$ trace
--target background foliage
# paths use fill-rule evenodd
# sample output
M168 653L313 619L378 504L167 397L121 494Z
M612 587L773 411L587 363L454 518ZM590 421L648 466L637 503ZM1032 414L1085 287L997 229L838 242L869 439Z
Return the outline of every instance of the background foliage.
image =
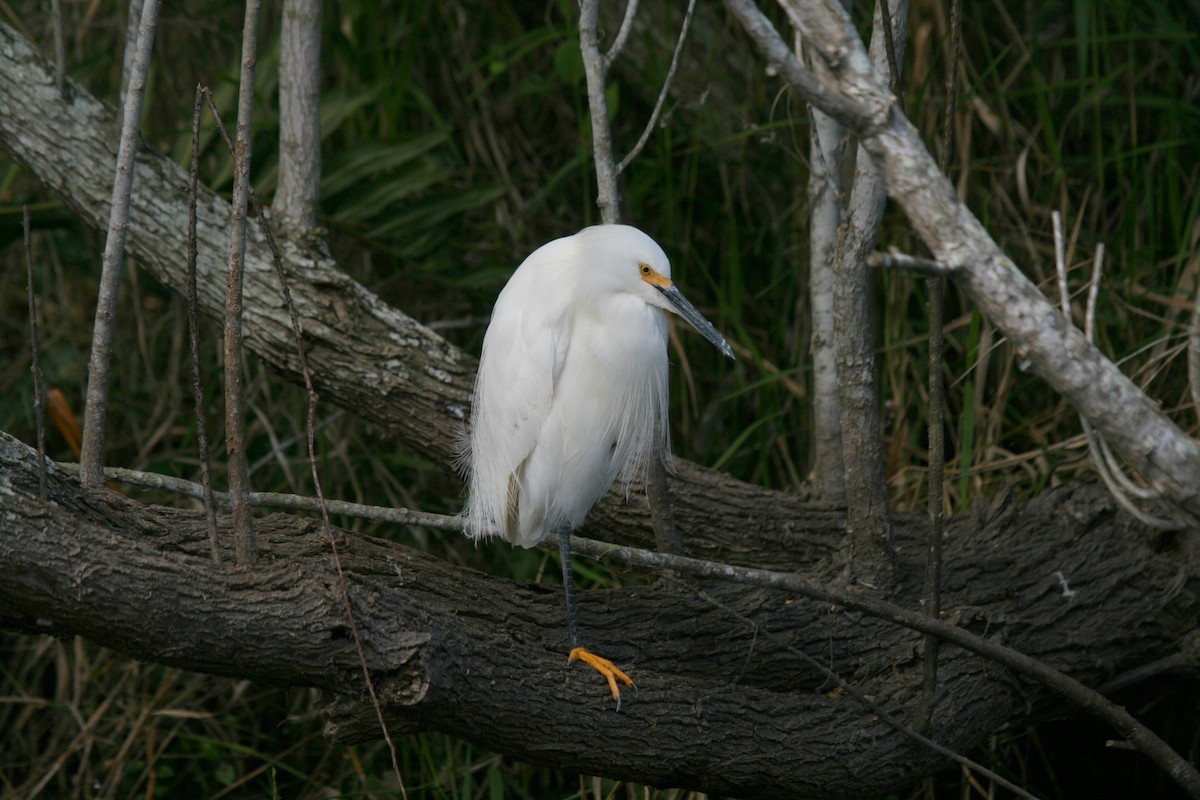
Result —
M351 1L325 4L322 219L339 264L374 291L471 352L477 352L492 300L516 264L538 244L596 221L586 108L573 2L413 3ZM1196 428L1187 393L1183 338L1199 268L1200 15L1193 4L1148 0L1007 3L966 0L953 176L975 212L1026 272L1055 297L1049 214L1059 208L1066 218L1073 293L1085 289L1096 244L1108 246L1097 341L1189 431ZM740 351L735 366L687 332L673 340L672 417L675 452L763 485L802 492L809 459L805 193L808 116L764 72L719 5L702 7L674 98L625 182L625 218L655 236L671 256L676 280ZM84 642L2 636L0 648L0 791L11 796L146 797L325 797L383 793L392 778L379 746L331 750L321 738L313 696L138 663ZM1020 366L997 333L951 291L948 312L948 511L960 511L1005 482L1028 494L1088 471L1075 414ZM0 160L0 429L34 440L20 208L33 209L45 379L80 413L102 240L12 162ZM198 472L187 391L183 303L129 263L123 281L107 462L194 478ZM191 92L197 81L212 87L229 122L234 114L241 5L206 0L163 9L144 121L144 140L183 162L188 157ZM878 278L879 344L891 490L898 508L921 508L925 492L924 282L891 273ZM1130 754L1105 752L1114 774L1092 779L1104 731L1043 719L1037 726L998 735L978 757L1051 797L1170 795L1170 785ZM326 406L318 442L330 496L451 512L459 505L459 482L347 414ZM401 741L404 777L412 797L642 797L643 788L533 769L444 736L425 735ZM251 358L250 446L255 489L306 492L302 396ZM665 72L681 9L643 3L642 23L609 91L619 153L637 140ZM914 0L903 103L929 142L937 141L943 118L946 11L932 0ZM119 4L66 2L70 76L115 104L125 21ZM269 199L276 175L278 7L268 3L261 27L253 174L259 194ZM554 562L542 553L481 548L421 530L371 530L519 580L554 580ZM1196 758L1200 702L1194 682L1143 688L1123 699ZM4 19L50 51L49 23L43 3L0 4ZM920 797L975 796L988 788L956 770L913 790ZM233 168L209 128L204 141L204 180L227 193ZM901 214L889 211L880 244L911 252L917 246ZM205 372L218 376L218 334L208 328ZM51 456L75 460L63 436L50 431ZM583 564L593 582L628 580ZM215 409L222 389L215 377L206 388Z

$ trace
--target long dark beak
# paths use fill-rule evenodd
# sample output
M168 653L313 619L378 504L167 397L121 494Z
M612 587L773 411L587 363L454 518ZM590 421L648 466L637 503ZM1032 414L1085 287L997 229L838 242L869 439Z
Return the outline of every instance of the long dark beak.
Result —
M722 336L708 320L690 303L673 284L666 288L656 285L655 287L664 297L667 301L669 308L685 320L706 339L714 345L725 355L732 359L736 360L733 350Z

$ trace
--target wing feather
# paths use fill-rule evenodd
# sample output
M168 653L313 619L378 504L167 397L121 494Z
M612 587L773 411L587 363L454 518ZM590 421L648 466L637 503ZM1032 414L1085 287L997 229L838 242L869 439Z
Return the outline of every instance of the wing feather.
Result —
M518 484L522 464L532 451L550 412L555 382L561 370L569 332L566 328L569 299L557 289L553 268L565 257L555 241L533 253L516 271L497 300L485 338L474 395L469 440L468 504L465 513L466 533L475 538L498 535L511 539L519 498L513 487Z

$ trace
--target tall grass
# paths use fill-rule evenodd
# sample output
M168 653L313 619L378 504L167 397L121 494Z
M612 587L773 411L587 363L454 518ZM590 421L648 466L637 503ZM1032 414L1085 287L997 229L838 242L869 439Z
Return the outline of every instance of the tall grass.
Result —
M379 294L472 352L477 351L491 302L514 266L539 243L595 221L586 111L575 40L574 3L370 3L351 0L325 8L323 223L340 265ZM1083 288L1096 244L1109 248L1097 341L1184 426L1194 427L1180 345L1199 271L1200 37L1187 5L1165 0L1021 4L976 0L964 3L964 73L953 121L959 143L951 173L970 205L1027 274L1054 295L1049 212L1062 209L1068 226L1071 291ZM742 352L734 367L686 331L672 350L673 439L676 453L763 485L799 491L810 468L806 299L806 115L762 75L750 50L718 12L697 27L679 97L624 180L628 218L664 243L680 285ZM85 642L3 636L0 650L0 794L51 797L318 797L387 794L389 769L377 746L331 750L320 737L311 693L279 690L140 664ZM1088 472L1073 411L1026 373L993 327L951 290L948 313L948 510L960 511L1006 482L1026 493ZM33 205L45 379L80 411L101 241L17 167L0 161L0 428L32 442L33 425L19 211ZM109 462L192 477L197 473L182 346L186 321L180 301L131 265L124 274L113 391L122 399L110 421ZM164 12L145 124L147 141L185 159L192 85L205 82L231 117L241 7L213 0ZM925 370L922 280L892 273L878 278L881 370L892 497L900 508L920 508L925 490ZM329 496L450 511L460 502L458 481L346 414L325 407L318 445ZM413 797L683 797L522 766L443 735L402 740L404 778ZM306 492L302 396L251 358L252 409L247 430L256 489ZM905 106L931 142L942 124L945 15L931 0L914 1ZM66 4L72 76L101 97L114 98L123 20L114 8ZM610 93L619 150L636 141L670 52L634 44L649 55L615 77ZM535 581L556 571L543 553L474 549L422 530L378 531L352 520L348 526L400 538L451 559ZM273 100L278 44L269 34L262 42L254 176L260 195L270 197L278 152ZM983 756L1016 774L1046 775L1035 732L1000 740ZM207 184L227 191L232 167L209 130L202 163ZM42 44L50 42L42 5L26 2L10 15ZM971 783L955 772L917 791L923 797L970 796ZM890 212L880 242L907 251L917 245L901 214ZM208 329L204 370L218 376L217 331ZM1059 774L1036 788L1072 797L1072 777ZM73 460L62 438L51 432L51 456ZM590 569L591 581L621 581L622 577ZM215 408L221 393L215 377L206 388ZM742 65L732 90L725 76L731 65ZM647 19L673 10L646 6Z

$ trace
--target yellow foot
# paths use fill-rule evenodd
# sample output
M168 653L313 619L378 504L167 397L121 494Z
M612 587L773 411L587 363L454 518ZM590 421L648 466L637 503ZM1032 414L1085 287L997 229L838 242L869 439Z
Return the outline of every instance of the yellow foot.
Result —
M569 662L581 661L591 666L604 676L608 682L613 698L620 706L621 694L617 683L618 679L627 685L636 688L632 679L608 659L596 655L583 647L576 647L569 652Z

